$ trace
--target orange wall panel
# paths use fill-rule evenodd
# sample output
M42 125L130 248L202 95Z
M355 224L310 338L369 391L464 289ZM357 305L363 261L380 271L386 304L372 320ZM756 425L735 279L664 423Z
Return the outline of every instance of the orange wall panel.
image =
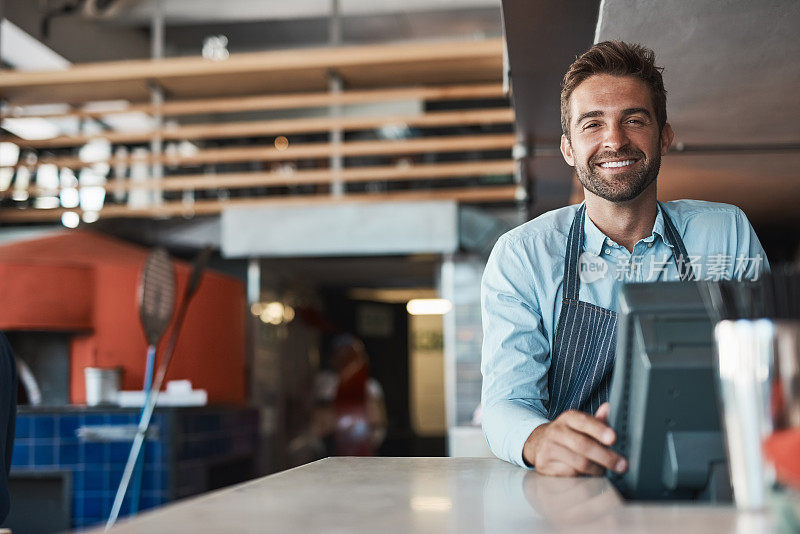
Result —
M87 231L63 231L37 239L0 245L0 328L72 331L70 362L70 401L77 404L85 403L84 368L88 366L123 367L123 389L141 389L143 385L147 345L139 317L138 283L149 250L117 239ZM209 403L242 404L246 403L245 372L245 338L246 304L243 284L234 278L207 270L188 311L166 379L190 379L194 388L207 389ZM190 266L184 262L176 262L177 295L180 299L190 274ZM157 352L157 366L168 342L172 324L163 337Z
M69 331L90 329L92 325L94 290L93 268L83 265L65 265L20 261L0 261L0 329L9 330Z
M246 399L245 380L245 301L243 285L238 281L207 271L191 303L165 380L190 379L194 388L207 390L210 403L244 404ZM139 317L137 297L140 272L127 266L99 265L95 276L97 289L94 307L94 334L88 337L77 336L73 339L71 357L71 402L85 404L85 386L83 368L88 365L106 367L121 366L123 370L123 389L141 389L144 383L147 343ZM182 296L190 272L189 268L182 265L177 268L177 299ZM157 366L161 361L174 325L174 320L163 336L157 350Z

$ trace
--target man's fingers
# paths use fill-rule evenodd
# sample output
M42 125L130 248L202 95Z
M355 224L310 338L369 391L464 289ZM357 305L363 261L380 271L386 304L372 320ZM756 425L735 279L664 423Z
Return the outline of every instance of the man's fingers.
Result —
M616 433L603 422L592 416L578 411L571 411L562 414L565 423L574 430L587 435L593 438L597 441L606 445L612 445L616 439Z
M561 477L573 477L576 475L576 471L570 466L565 463L555 460L553 460L546 463L542 466L536 468L537 472L543 475Z
M610 409L610 405L608 402L604 402L598 409L595 413L594 417L602 422L607 424Z
M623 472L627 467L624 458L586 435L567 427L562 427L557 438L560 443L575 453L585 457L592 462L607 469L617 472Z
M603 468L594 463L585 456L566 447L558 443L553 443L551 451L552 458L569 466L579 474L598 476L603 473Z

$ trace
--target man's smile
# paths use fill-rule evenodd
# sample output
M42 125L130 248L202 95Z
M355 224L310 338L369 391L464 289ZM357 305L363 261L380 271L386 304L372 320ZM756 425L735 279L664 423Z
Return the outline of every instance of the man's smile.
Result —
M597 164L602 168L618 168L627 167L634 164L637 161L634 159L627 159L625 160L608 161Z

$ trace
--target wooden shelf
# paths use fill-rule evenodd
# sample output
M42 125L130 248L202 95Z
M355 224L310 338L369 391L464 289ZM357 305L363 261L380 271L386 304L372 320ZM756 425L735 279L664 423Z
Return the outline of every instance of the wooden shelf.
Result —
M0 141L12 142L23 148L36 148L43 149L81 146L94 139L105 139L114 144L144 144L159 136L163 141L180 140L222 139L318 133L337 129L348 131L375 129L387 125L401 125L409 127L443 127L500 124L512 124L514 120L514 111L506 107L496 109L440 112L409 115L365 117L320 117L295 119L214 123L189 125L144 132L107 132L91 135L62 136L43 140L24 140L14 136L1 136Z
M481 135L443 136L394 140L352 141L339 144L329 143L311 143L291 145L282 151L273 145L263 145L209 149L202 149L191 155L186 156L165 154L138 159L134 156L114 157L104 161L112 165L120 164L131 165L142 163L148 164L159 163L171 166L187 166L255 161L289 161L307 159L323 159L333 155L350 156L395 156L438 152L445 153L496 150L510 150L516 142L515 134L486 134ZM99 162L86 162L74 157L40 158L37 165L48 164L75 169L90 167Z
M108 195L99 217L167 217L217 213L229 206L451 199L461 202L512 202L520 199L520 185L497 185L497 179L473 180L468 188L460 178L501 177L507 184L518 168L510 153L518 139L512 132L514 110L496 99L506 98L501 84L503 40L495 40L338 47L237 54L218 62L193 57L78 65L60 72L3 72L0 81L3 118L24 117L98 119L130 113L151 115L160 126L152 131L107 131L96 134L65 135L45 140L25 140L8 134L0 138L24 149L23 161L34 155L38 158L34 165L19 163L14 168L29 167L35 180L0 192L0 199L27 192L30 198L52 197L62 191L37 185L38 169L43 163L78 171L105 162L126 177L100 184L108 193L141 191L176 192L311 185L314 193L282 194L281 190L239 191L253 196L224 200L168 201L143 209L132 209ZM425 188L387 192L363 192L334 196L328 191L331 184L403 182L428 182ZM0 222L57 221L67 209L10 208L0 209ZM128 146L128 154L101 161L81 161L77 148L102 138L112 146ZM221 164L248 164L240 168L266 170L189 175L199 167ZM414 129L413 137L386 139L376 133L388 125ZM58 112L39 113L31 104L65 103ZM275 118L262 112L295 109L301 118ZM132 180L127 174L159 176L163 171L165 165L171 174L163 179ZM392 107L380 114L380 102L412 101L414 106ZM345 91L329 91L331 74L341 77ZM155 88L163 89L164 101L156 105L149 101ZM173 142L192 141L188 152L175 153ZM352 132L363 132L369 140L340 140L345 132L354 139ZM284 162L307 168L284 172ZM174 126L163 126L162 117L173 117ZM475 161L482 153L493 153L491 160ZM451 101L445 106L427 106L436 101ZM404 163L418 159L423 154L427 163ZM109 118L104 124L120 126ZM339 106L354 106L343 112Z
M516 185L505 185L474 188L454 188L431 190L400 191L387 193L357 193L336 197L326 194L236 198L223 201L219 200L200 200L188 205L181 201L164 203L160 205L143 209L132 209L125 206L115 205L105 207L98 213L100 218L155 218L219 214L224 208L241 206L302 205L367 202L450 200L466 203L507 202L520 200L524 192ZM10 223L60 221L63 213L69 211L81 213L80 210L60 209L0 209L0 222Z
M169 99L326 90L330 71L334 71L342 77L345 87L356 89L422 84L427 85L460 83L499 82L502 78L503 39L493 40L334 47L235 54L222 61L211 61L196 57L129 61L78 65L62 71L34 72L4 71L0 79L0 97L13 105L60 102L73 103L117 99L139 102L150 98L150 85L155 84L163 88Z
M379 181L428 180L449 179L496 175L510 175L514 173L517 164L512 160L497 160L427 164L400 166L375 166L347 168L337 172L327 168L291 172L250 172L236 173L173 175L159 181L153 180L134 182L127 180L120 182L110 181L104 185L106 192L140 190L187 191L227 188L231 189L240 188L330 184L334 182L353 183ZM52 196L60 192L60 188L55 190L36 187L30 187L26 190L30 196ZM0 191L0 198L7 198L11 196L12 190Z
M337 105L347 105L404 100L439 101L471 99L504 98L505 94L501 83L453 85L443 86L423 86L365 90L350 90L339 93L323 92L248 96L238 97L182 100L169 100L158 106L147 103L126 104L122 102L96 109L91 106L81 106L71 112L30 113L22 106L8 106L0 117L25 117L30 116L56 118L91 118L95 119L118 114L137 113L154 114L159 111L163 116L174 117L186 115L199 115L323 107Z

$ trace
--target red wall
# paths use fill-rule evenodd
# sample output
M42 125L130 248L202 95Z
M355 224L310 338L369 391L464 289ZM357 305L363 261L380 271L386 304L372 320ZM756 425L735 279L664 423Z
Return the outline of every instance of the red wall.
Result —
M58 298L61 306L53 306L50 298L48 309L60 310L48 325L39 320L37 330L80 330L89 327L89 331L76 333L72 339L70 372L71 402L85 403L84 366L123 366L123 389L142 389L147 343L139 319L137 293L140 271L150 250L97 234L83 231L65 231L49 237L0 246L0 280L6 279L0 287L0 310L10 304L2 287L16 287L17 300L26 301L26 317L44 317L45 307L31 302L41 300L23 298L41 286L30 285L30 277L54 281L50 286L63 289ZM166 379L191 379L194 388L207 389L210 403L244 404L246 398L245 381L245 319L246 307L243 284L234 278L207 270L188 311ZM90 310L91 322L81 328L65 328L66 310ZM177 295L181 297L191 268L183 262L176 262ZM89 275L83 280L73 279L68 284L64 277L65 265L82 267ZM0 313L0 329L31 329L19 321L10 321ZM171 325L162 339L157 356L159 362L171 332ZM36 272L18 267L24 261L37 263Z
M94 285L94 268L83 265L53 265L46 262L6 261L0 260L0 328L20 330L87 330L92 328Z

